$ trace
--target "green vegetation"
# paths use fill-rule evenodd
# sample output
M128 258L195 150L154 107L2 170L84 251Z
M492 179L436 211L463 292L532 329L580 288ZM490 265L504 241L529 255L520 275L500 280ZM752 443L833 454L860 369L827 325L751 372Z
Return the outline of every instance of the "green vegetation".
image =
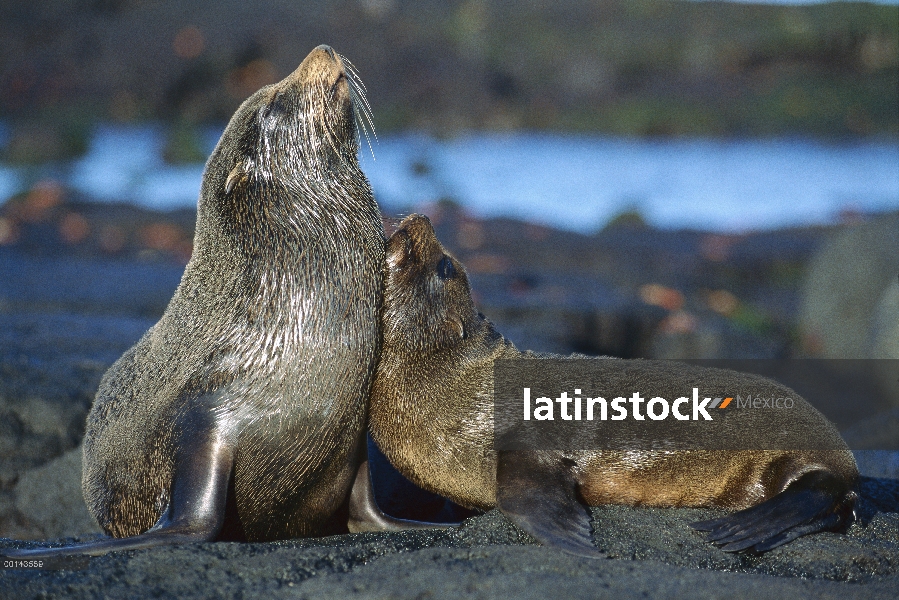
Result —
M207 154L202 147L201 140L197 128L188 123L182 121L173 125L167 133L166 143L163 149L163 159L170 164L201 163L206 161Z
M686 135L739 136L806 135L824 138L899 137L899 7L858 3L787 6L669 0L571 0L564 2L485 0L399 0L284 3L278 0L258 0L249 11L242 0L216 2L214 19L200 0L104 3L105 10L86 10L81 0L56 0L52 2L0 7L0 38L9 51L0 54L0 119L20 122L65 113L70 105L90 106L93 120L165 119L186 125L227 119L242 99L260 86L287 75L313 46L326 41L353 60L367 85L379 131L419 127L450 136L462 129L556 129L630 135Z
M11 129L9 138L5 146L0 149L0 160L10 163L24 165L34 165L47 162L64 160L82 155L87 149L95 114L91 107L76 102L52 108L44 108L32 117L16 121Z
M548 105L554 114L545 124L550 127L639 135L752 135L809 134L823 137L840 136L899 135L899 7L844 3L804 6L768 6L725 3L650 1L601 3L577 0L563 3L530 3L514 14L505 14L500 3L492 3L480 31L483 65L507 76L506 87L518 91L518 100Z
M643 214L637 206L623 210L614 216L603 226L602 230L606 231L617 228L642 229L650 228Z

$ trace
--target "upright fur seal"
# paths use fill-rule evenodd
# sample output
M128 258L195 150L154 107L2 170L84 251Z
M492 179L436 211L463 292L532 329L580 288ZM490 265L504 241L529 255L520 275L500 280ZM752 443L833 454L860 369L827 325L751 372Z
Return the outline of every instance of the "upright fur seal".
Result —
M83 493L90 510L106 533L116 538L57 549L60 553L102 554L109 551L225 538L261 541L346 531L349 489L364 458L366 406L379 349L384 237L380 213L357 159L359 110L366 116L367 102L350 66L328 46L319 46L283 81L260 89L239 107L207 162L202 182L193 255L163 317L104 375L87 422L83 456ZM41 549L12 553L18 556L53 556L53 551Z
M852 455L828 420L804 403L804 428L792 431L790 435L824 437L838 450L816 451L785 450L735 451L536 451L494 452L493 363L495 359L551 357L517 350L474 307L465 270L440 244L427 217L410 214L388 241L383 316L383 347L372 390L369 425L374 440L397 469L416 484L464 506L485 509L497 506L511 519L540 540L576 554L597 555L590 534L590 517L583 503L726 508L740 511L715 521L693 524L726 551L771 549L806 533L842 528L852 521L858 472ZM750 382L758 389L783 396L784 386L757 376L662 361L601 359L620 367L620 378L649 397L673 397L672 389L682 390L684 380L700 380L714 389Z

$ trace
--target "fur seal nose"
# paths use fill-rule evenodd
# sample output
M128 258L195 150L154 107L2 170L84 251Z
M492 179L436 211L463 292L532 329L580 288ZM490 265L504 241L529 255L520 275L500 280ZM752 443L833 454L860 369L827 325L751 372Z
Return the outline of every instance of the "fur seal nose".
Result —
M336 55L333 49L329 45L323 44L316 47L313 51L318 51L325 52L331 59L335 61L337 60Z
M426 215L413 213L407 216L400 224L399 228L405 230L413 235L423 237L430 235L435 235L434 230L429 218Z
M388 263L392 266L400 266L404 258L409 255L418 255L422 261L426 257L438 254L445 254L445 250L438 240L429 218L425 215L413 213L409 215L400 223L399 227L388 241Z
M436 238L436 233L430 220L427 216L419 214L411 214L400 225L417 246L424 248L433 248L440 245ZM430 242L436 242L436 246Z
M329 45L318 45L305 58L297 69L284 80L295 84L313 81L320 81L325 82L329 85L333 84L344 75L344 67L339 55Z

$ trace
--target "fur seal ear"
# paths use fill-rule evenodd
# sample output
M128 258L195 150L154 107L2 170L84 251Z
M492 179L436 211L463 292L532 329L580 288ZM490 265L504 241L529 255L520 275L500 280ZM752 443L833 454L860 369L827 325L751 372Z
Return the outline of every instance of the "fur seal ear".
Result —
M239 179L245 175L242 168L242 163L238 163L230 172L226 180L225 187L225 193L226 195L230 194Z
M408 259L412 251L412 241L407 231L402 228L393 233L387 242L386 257L387 264L392 268L402 268Z
M225 187L225 194L227 195L231 193L235 186L239 183L245 183L249 178L249 174L252 169L252 160L246 159L237 163L230 172L226 180Z
M574 464L559 453L533 450L529 451L498 452L497 471L497 507L515 524L545 544L575 555L597 558L605 557L594 545L591 534L591 517L587 507L578 499L577 492L578 483L572 468Z
M448 313L443 323L436 328L436 347L442 349L455 346L462 342L467 336L464 324L461 318L454 313Z
M458 330L459 337L462 339L465 339L467 335L464 324L461 319L457 318L454 322Z

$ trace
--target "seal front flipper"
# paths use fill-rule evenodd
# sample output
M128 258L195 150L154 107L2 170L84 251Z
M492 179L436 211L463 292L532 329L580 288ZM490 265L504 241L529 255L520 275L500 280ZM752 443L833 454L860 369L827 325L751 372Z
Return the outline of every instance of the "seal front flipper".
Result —
M211 541L217 537L222 528L236 444L236 434L216 425L209 408L202 402L198 402L176 422L175 464L169 502L156 524L144 533L128 538L110 538L53 548L37 548L18 550L3 550L5 555L12 558L47 558L85 554L97 556L113 551L134 550L181 543Z
M823 531L835 531L843 529L853 521L855 495L844 479L826 471L814 471L804 475L793 482L779 494L758 505L718 519L692 523L691 527L700 531L708 531L707 540L716 544L724 551L732 552L746 550L765 552L807 534Z
M359 466L353 486L350 494L348 528L352 533L379 531L399 531L408 529L445 528L458 525L460 523L437 523L421 521L414 521L392 517L381 511L374 496L366 450L366 456Z
M510 520L545 544L575 555L597 558L604 556L593 544L589 509L579 500L577 490L578 482L574 472L575 463L558 453L545 451L498 452L497 471L497 506Z

